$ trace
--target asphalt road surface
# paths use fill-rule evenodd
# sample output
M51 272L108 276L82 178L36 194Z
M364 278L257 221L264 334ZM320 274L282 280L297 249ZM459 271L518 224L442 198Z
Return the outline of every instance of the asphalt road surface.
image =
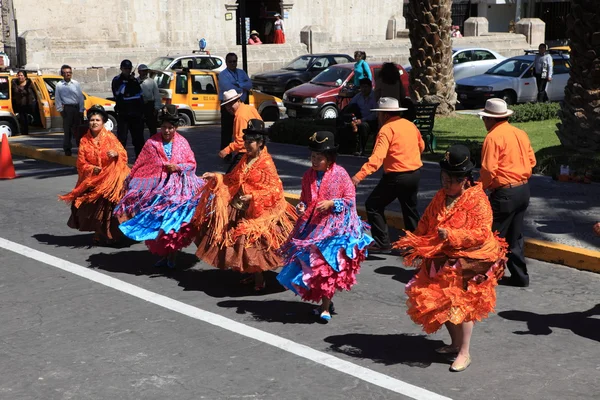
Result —
M268 275L268 290L258 295L238 285L236 274L217 270L196 260L191 247L179 257L177 270L171 272L152 267L156 260L141 243L118 249L90 246L92 234L68 229L69 206L58 201L56 196L70 191L76 182L75 169L36 161L14 160L21 177L0 184L0 399L212 399L470 399L597 399L600 392L600 275L530 260L532 285L527 289L499 286L497 313L476 325L472 343L472 365L462 374L448 372L450 361L432 351L448 339L445 331L427 337L406 315L404 285L412 275L395 256L381 256L365 262L353 291L338 294L334 299L338 313L328 325L319 324L311 314L312 307L277 285L274 272Z

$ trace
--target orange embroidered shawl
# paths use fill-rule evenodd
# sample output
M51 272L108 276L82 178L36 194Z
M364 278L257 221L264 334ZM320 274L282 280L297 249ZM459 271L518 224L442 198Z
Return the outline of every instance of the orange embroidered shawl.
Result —
M260 237L265 238L270 247L277 249L284 243L295 224L297 217L294 207L287 202L284 196L283 187L272 158L265 147L255 161L249 163L246 154L230 173L225 175L216 174L216 179L208 181L204 189L192 223L197 227L206 224L210 227L209 234L219 246L231 246L240 236L245 235L247 247L252 246ZM233 232L225 232L228 224L228 207L231 201L241 189L241 194L252 195L252 198L242 220L237 225ZM274 229L275 225L279 225L284 229Z
M406 236L393 244L395 248L409 248L404 260L406 265L413 265L416 259L428 259L441 257L456 258L466 258L494 262L504 257L506 252L506 242L492 232L493 213L488 199L479 182L472 187L466 190L458 199L452 208L446 209L446 196L443 189L438 191L425 211L414 233L406 232ZM446 229L448 233L447 239L441 239L438 234L438 228Z
M63 196L59 196L60 200L67 202L74 202L75 207L79 207L83 202L94 202L100 198L104 198L113 203L117 203L123 195L123 184L130 170L127 164L127 153L115 135L104 128L95 139L89 131L82 137L79 147L77 162L78 180L74 189L69 193ZM111 150L117 152L119 156L115 159L109 158L107 153ZM97 175L92 174L95 167L101 168L101 172Z

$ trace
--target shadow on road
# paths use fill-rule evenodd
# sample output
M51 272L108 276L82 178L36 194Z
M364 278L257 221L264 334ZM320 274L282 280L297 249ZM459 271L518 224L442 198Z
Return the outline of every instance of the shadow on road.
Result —
M390 266L385 266L377 268L373 271L378 274L393 276L392 279L401 282L405 284L410 281L417 271L417 269L405 269L400 267Z
M600 316L600 304L598 304L587 311L566 313L562 314L538 314L531 312L515 310L498 312L499 316L509 320L527 322L528 331L518 331L512 332L518 335L548 335L553 332L551 328L569 329L576 335L592 340L600 342L600 319L594 318L596 316Z
M313 314L313 310L317 305L299 301L293 301L271 300L266 301L248 300L228 300L217 303L218 306L226 308L237 308L236 314L251 314L254 319L267 322L277 322L285 324L310 324L318 322L318 318Z
M331 343L330 350L357 358L370 359L377 363L381 363L386 365L403 364L413 367L427 368L434 363L451 364L450 360L438 354L433 350L444 345L441 340L431 340L424 335L396 334L380 335L351 333L337 336L330 336L324 339L326 343Z
M85 248L90 248L94 247L101 248L112 248L119 249L131 246L136 243L126 238L125 238L116 243L109 245L98 244L93 244L93 233L81 233L81 234L62 236L50 234L36 234L32 236L41 243L58 247Z
M154 266L159 258L148 251L140 250L131 250L112 253L98 253L90 256L86 260L91 268L95 268L114 273L125 273L139 276L143 275L151 277L166 277L174 280L186 291L201 291L214 298L234 297L261 296L281 292L285 290L276 279L276 273L269 271L265 272L266 289L256 293L251 285L240 285L241 274L230 270L220 270L215 268L203 269L192 268L198 263L198 259L194 254L183 252L178 253L175 269Z

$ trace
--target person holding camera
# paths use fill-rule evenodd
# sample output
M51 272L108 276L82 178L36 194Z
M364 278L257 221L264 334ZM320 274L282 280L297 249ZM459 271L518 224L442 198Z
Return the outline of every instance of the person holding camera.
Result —
M537 89L538 89L537 102L543 102L548 100L546 89L547 84L552 80L553 72L553 60L550 54L546 53L547 45L543 43L539 45L538 52L535 57L534 66L534 75L536 79Z
M372 132L377 132L378 127L377 118L377 114L370 110L377 108L377 104L374 93L372 89L372 81L367 78L360 79L360 92L352 98L349 105L355 105L360 112L360 117L355 117L351 122L352 131L355 138L355 156L361 156L365 155L366 143Z
M76 134L76 131L83 121L84 105L84 97L80 85L77 81L72 79L72 68L68 65L62 65L60 73L63 78L56 86L55 91L55 104L57 111L61 114L63 121L64 138L63 139L63 148L66 156L72 155L72 139L74 136L78 145L79 139Z
M142 88L133 71L133 66L130 60L125 59L120 63L121 74L113 78L112 83L112 91L116 103L115 110L117 114L117 136L122 145L126 148L128 132L130 132L135 151L136 157L139 155L144 145L144 138L143 134L144 126L144 105Z

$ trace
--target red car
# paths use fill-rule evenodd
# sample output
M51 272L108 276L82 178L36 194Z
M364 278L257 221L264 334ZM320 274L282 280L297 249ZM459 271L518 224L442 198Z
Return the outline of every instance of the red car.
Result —
M287 110L287 115L291 118L299 118L306 117L327 119L328 118L337 118L341 107L348 102L340 101L340 91L343 94L349 92L349 86L353 85L354 67L354 63L346 63L333 65L322 72L309 82L293 88L285 92L283 96L284 104ZM404 92L404 96L408 95L406 91L409 84L408 75L402 66L397 64ZM369 62L369 66L371 70L373 77L378 78L383 62ZM372 83L375 84L375 78Z

